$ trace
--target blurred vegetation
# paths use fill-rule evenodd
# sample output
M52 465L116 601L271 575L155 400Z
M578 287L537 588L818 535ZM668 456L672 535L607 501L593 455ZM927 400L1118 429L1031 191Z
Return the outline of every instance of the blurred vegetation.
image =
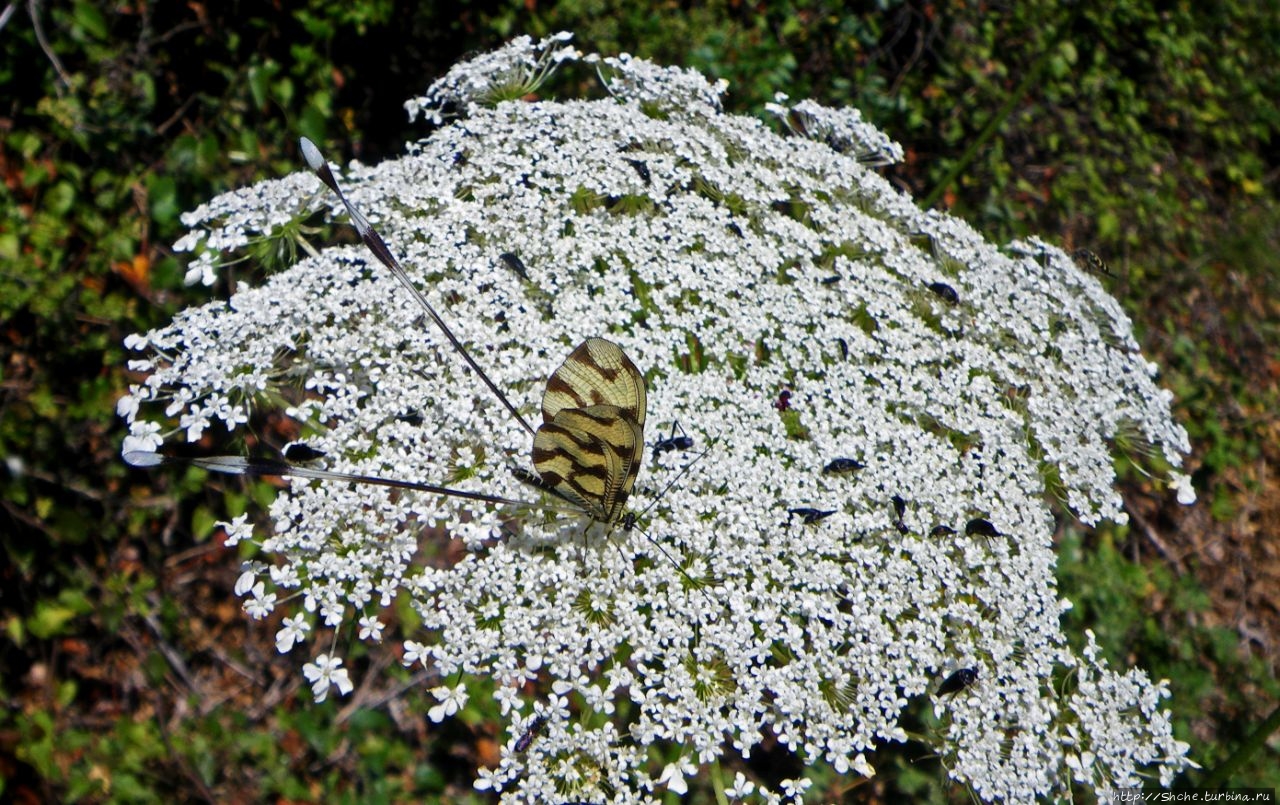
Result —
M408 127L401 104L467 51L490 48L516 34L576 30L578 46L691 66L731 81L730 110L756 110L779 91L832 105L853 104L909 150L889 177L919 198L934 197L999 243L1027 233L1103 255L1116 275L1106 280L1137 322L1145 351L1160 364L1193 440L1198 505L1178 508L1170 493L1124 463L1128 525L1091 532L1063 522L1061 581L1073 635L1093 628L1115 664L1137 664L1171 680L1177 730L1206 768L1222 762L1280 701L1275 675L1280 617L1280 493L1274 471L1280 444L1280 257L1276 135L1280 125L1280 9L1250 2L933 4L928 2L629 4L605 0L488 0L448 14L408 2L233 4L33 2L5 6L0 57L0 393L0 499L3 513L0 798L25 801L468 800L475 766L497 763L496 714L479 701L448 726L426 725L423 686L406 677L391 651L350 658L364 684L350 700L313 705L292 660L274 654L271 626L248 622L231 590L241 557L222 547L213 520L259 507L273 487L127 470L117 458L123 431L113 406L130 379L122 338L162 323L181 307L231 292L234 275L212 289L186 289L169 245L182 233L179 216L220 191L296 169L295 137L306 133L330 152L376 162L424 132ZM859 785L818 771L820 801L967 800L919 745L879 755L880 775ZM1280 756L1274 740L1230 779L1236 785L1280 785ZM766 746L748 764L767 780L775 754Z

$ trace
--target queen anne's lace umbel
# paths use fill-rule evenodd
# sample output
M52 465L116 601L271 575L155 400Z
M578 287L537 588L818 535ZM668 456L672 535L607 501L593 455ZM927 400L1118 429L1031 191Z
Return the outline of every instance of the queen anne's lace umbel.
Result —
M403 636L407 660L438 671L436 721L459 711L472 677L493 677L511 735L499 767L483 771L476 785L525 801L647 800L677 790L730 746L746 755L769 733L807 761L870 776L878 744L904 740L903 711L955 668L977 668L976 682L933 703L944 727L931 737L950 774L989 800L1059 794L1074 782L1102 790L1152 773L1165 784L1189 762L1157 703L1166 691L1140 671L1112 672L1094 648L1075 656L1061 633L1046 477L1082 521L1123 520L1111 465L1118 434L1176 467L1188 445L1118 303L1059 250L1038 240L998 248L949 215L921 210L864 165L902 152L854 115L804 102L787 137L757 119L721 113L718 86L696 74L635 59L584 57L559 39L523 41L456 68L412 108L437 119L460 114L398 160L347 171L348 190L481 365L528 415L537 414L544 378L587 336L616 340L648 379L650 445L677 419L706 454L655 501L695 453L647 455L632 503L659 549L639 530L584 534L582 519L387 489L298 480L273 505L274 530L255 537L244 519L227 525L233 539L258 539L268 560L247 565L238 588L255 618L290 605L278 648L313 648L304 673L319 697L351 689L341 658L314 645L314 630L340 626L359 639L386 639L378 613L404 595L421 615L423 633ZM132 427L126 450L155 449L170 435L191 440L246 424L253 407L285 400L330 467L531 499L510 469L528 465L529 438L362 247L335 244L220 302L180 313L170 326L128 340L146 377L118 406ZM217 198L186 218L195 281L309 213L342 209L315 180L302 173ZM609 92L604 100L506 100L562 62L594 63ZM776 793L740 775L728 791L749 800L800 799L808 780L786 780ZM434 525L470 549L460 561L446 561ZM835 512L807 525L797 507ZM839 472L822 472L834 458L854 459ZM653 768L654 743L673 761Z

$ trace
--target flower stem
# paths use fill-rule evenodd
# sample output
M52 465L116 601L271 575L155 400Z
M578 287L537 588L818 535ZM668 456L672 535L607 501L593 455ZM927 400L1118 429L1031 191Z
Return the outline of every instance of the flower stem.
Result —
M725 792L725 787L723 775L718 759L711 760L710 769L710 774L714 791L718 805L728 805L728 801Z

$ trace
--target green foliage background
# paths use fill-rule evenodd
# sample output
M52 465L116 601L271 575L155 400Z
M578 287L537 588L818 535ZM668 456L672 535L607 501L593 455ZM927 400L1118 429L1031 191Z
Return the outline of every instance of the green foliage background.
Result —
M314 705L292 661L274 655L271 626L248 623L231 592L240 557L221 547L212 521L262 506L273 486L129 470L117 459L123 431L113 405L129 381L122 340L235 285L187 289L169 246L181 232L178 216L218 192L296 169L296 135L311 136L332 155L373 161L398 153L411 136L401 105L467 51L491 48L514 34L574 30L583 49L633 53L730 79L729 109L756 111L778 91L832 105L852 104L908 148L908 160L888 172L906 191L958 213L998 243L1027 233L1103 255L1149 355L1161 363L1193 439L1198 505L1182 509L1133 467L1122 465L1132 526L1085 533L1065 520L1060 534L1063 592L1078 604L1067 620L1074 635L1092 627L1114 659L1171 678L1178 731L1206 769L1219 765L1260 728L1280 696L1275 677L1280 616L1280 485L1272 475L1279 455L1280 227L1276 188L1280 123L1280 10L1244 0L1121 4L865 2L631 4L610 0L488 0L445 11L403 2L165 3L75 2L14 4L0 34L0 494L2 527L0 797L33 801L484 800L468 791L475 765L497 762L496 714L481 701L444 728L426 725L422 686L403 673L391 649L352 657L365 684L351 700ZM814 801L967 800L919 744L885 748L877 778L859 786L818 769ZM1280 755L1274 737L1228 777L1238 785L1280 785ZM769 780L797 772L765 750L738 766Z

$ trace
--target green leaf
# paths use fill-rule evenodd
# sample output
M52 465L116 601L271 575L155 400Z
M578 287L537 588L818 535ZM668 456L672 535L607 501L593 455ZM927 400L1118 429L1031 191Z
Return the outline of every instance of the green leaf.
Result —
M81 0L73 5L73 22L77 30L97 40L107 40L109 33L109 28L98 6L94 4Z
M183 208L177 197L177 183L173 177L165 174L156 174L152 173L147 178L148 199L152 218L159 223L170 225L176 225Z
M75 609L60 602L46 600L38 602L32 615L26 621L27 630L32 636L42 640L71 633L67 626L79 615Z
M71 210L75 203L78 195L75 188L69 183L60 181L54 185L44 197L44 205L46 210L55 215L61 216L65 215Z
M263 65L250 67L248 71L248 86L251 92L255 106L261 109L266 108L270 97L270 82L278 72L277 66L270 61Z
M191 528L192 534L197 540L202 541L206 540L213 531L219 518L210 511L207 506L200 505L194 510L192 515Z

